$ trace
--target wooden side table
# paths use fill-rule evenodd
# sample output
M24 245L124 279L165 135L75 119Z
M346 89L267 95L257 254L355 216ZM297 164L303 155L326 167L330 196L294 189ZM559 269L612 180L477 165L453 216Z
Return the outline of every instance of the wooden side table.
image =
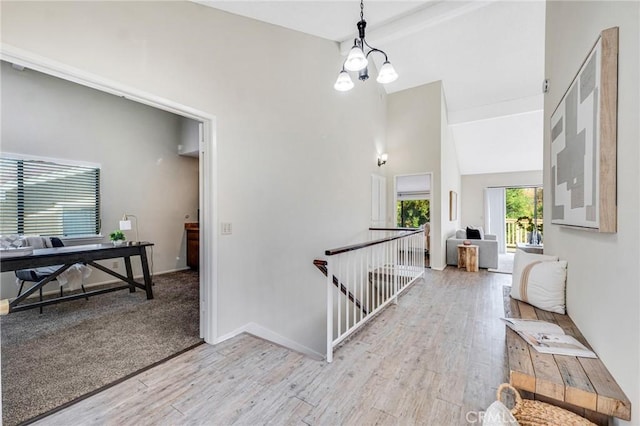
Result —
M457 246L458 262L458 268L465 268L469 272L478 272L479 269L478 264L478 256L479 246L475 245L467 245L461 244Z

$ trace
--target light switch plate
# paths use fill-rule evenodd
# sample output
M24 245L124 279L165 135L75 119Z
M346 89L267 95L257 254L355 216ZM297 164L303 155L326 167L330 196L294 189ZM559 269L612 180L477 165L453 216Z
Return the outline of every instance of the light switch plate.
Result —
M231 235L232 233L232 223L228 223L224 222L226 223L221 223L221 235Z

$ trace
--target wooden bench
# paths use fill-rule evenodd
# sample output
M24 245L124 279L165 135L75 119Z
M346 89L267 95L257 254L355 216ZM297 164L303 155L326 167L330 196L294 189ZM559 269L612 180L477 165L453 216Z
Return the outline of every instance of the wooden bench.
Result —
M523 397L547 402L574 412L599 425L608 425L610 416L626 420L631 420L631 403L604 365L600 359L594 359L560 355L543 354L538 352L513 331L506 326L506 336L509 370L509 380L512 386L520 390ZM588 343L568 315L563 315L542 310L523 302L512 299L509 294L505 294L505 317L542 320L555 323L562 327L566 334L571 335L591 349Z

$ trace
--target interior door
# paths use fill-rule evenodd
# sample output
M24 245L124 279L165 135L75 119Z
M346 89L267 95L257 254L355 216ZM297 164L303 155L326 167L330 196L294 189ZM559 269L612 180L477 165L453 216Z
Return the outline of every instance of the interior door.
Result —
M386 227L386 178L383 176L372 174L371 177L371 227Z

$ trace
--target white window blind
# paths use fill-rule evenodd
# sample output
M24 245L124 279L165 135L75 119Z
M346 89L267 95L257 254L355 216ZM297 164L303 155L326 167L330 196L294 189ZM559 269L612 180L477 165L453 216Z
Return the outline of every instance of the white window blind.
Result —
M87 236L100 234L100 169L96 167L59 164L47 161L0 157L0 234L75 236Z
M408 175L398 176L396 179L396 192L398 201L407 200L425 200L430 198L431 182L431 174L421 174L419 175Z

